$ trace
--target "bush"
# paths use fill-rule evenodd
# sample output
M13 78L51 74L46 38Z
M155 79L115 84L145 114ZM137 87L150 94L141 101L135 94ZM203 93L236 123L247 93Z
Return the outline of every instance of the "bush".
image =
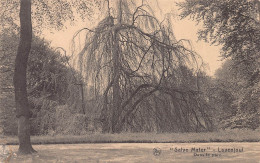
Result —
M71 135L81 135L86 133L89 119L86 115L82 114L74 113L76 114L71 113L68 105L61 105L63 106L58 106L56 107L55 124L55 134L62 135L60 134Z
M70 135L83 135L87 133L87 123L88 119L86 115L80 114L76 114L72 116L71 117L69 120L70 124L69 125L65 131L65 134Z

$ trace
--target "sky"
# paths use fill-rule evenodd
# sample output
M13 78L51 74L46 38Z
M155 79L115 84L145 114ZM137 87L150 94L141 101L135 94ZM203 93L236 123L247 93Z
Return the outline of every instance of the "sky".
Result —
M184 0L158 0L158 5L155 0L146 0L151 2L151 6L155 11L156 16L161 20L163 20L165 14L170 13L176 16L173 20L173 30L177 39L177 40L184 39L190 40L192 44L193 49L199 54L207 65L206 70L207 74L213 76L216 69L218 69L221 65L220 51L221 47L212 45L203 41L198 41L197 36L197 32L202 26L201 24L197 25L196 22L191 20L187 18L180 20L177 15L180 13L174 2L180 2ZM93 27L97 21L89 21L91 22L77 23L76 25L72 26L69 24L66 25L66 29L59 31L46 31L43 33L45 38L52 42L52 46L57 47L62 47L67 50L67 55L70 51L71 41L75 33L82 28L87 27Z

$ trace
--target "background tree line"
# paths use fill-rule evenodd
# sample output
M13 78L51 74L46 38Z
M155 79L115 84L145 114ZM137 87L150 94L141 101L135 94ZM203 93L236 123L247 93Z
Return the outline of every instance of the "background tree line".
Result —
M207 41L213 44L222 45L222 51L221 56L225 61L221 68L216 73L216 78L212 87L216 92L216 94L212 93L217 103L221 101L222 105L217 104L216 108L222 108L221 110L228 114L220 118L224 128L228 127L233 128L250 128L254 129L259 127L259 101L260 103L259 82L260 32L260 3L258 0L220 1L209 0L205 1L201 0L195 1L188 0L178 5L182 8L181 18L189 17L195 21L203 24L203 28L198 33L198 38L202 40Z

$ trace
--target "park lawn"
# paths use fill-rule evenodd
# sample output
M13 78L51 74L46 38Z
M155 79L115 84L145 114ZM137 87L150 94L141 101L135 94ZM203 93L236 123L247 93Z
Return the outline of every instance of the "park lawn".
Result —
M260 131L258 130L252 131L254 130L227 130L225 131L212 132L194 133L136 133L130 133L110 134L92 133L85 135L64 135L48 136L50 135L42 136L31 136L32 144L68 144L91 143L190 143L201 142L199 143L206 142L260 142ZM4 142L5 144L14 145L18 144L18 140L17 137L3 137L5 138L0 138L0 142Z

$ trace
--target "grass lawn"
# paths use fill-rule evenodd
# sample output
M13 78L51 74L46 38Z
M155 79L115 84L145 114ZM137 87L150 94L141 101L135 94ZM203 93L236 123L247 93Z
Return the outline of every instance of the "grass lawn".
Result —
M179 163L188 162L207 163L211 162L246 163L257 163L260 158L259 152L260 152L260 142L243 142L223 143L219 142L215 143L209 143L109 143L87 144L59 144L37 145L33 145L33 148L39 152L31 155L18 155L14 153L10 155L9 160L4 160L7 162L40 163L86 163L101 163L110 162L123 163L127 162L140 163L161 163L159 162L168 163ZM218 152L218 148L226 149L227 148L243 148L243 152L232 153L230 152ZM176 152L170 148L174 149L177 148L181 148L189 150L186 152ZM7 147L14 152L18 151L18 146L13 146L11 145ZM201 149L205 149L205 152L196 152L192 151L192 148ZM154 155L154 148L160 149L161 153L158 155ZM205 153L207 153L208 157L205 157ZM201 154L199 157L197 153Z
M182 143L205 142L260 142L260 131L258 130L254 131L250 130L228 130L224 131L199 133L159 133L161 134L153 133L129 133L111 134L91 133L93 134L74 136L76 135L68 135L46 136L32 136L31 138L32 144L66 144L89 143ZM5 137L0 139L0 143L6 143L4 144L14 145L18 144L18 137Z

